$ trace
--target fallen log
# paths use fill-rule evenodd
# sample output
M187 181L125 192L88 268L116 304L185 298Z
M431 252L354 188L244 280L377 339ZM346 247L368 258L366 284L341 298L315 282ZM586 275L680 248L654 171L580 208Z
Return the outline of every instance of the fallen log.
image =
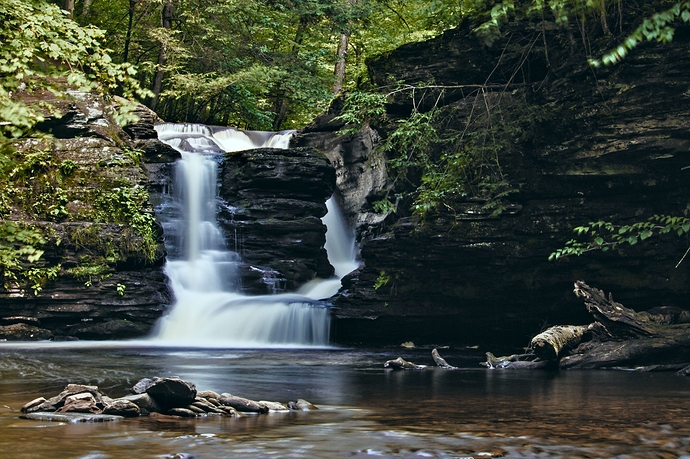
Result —
M602 291L590 286L579 280L575 285L575 294L584 300L587 308L597 321L590 341L582 343L560 361L560 367L566 369L620 368L648 370L677 369L690 362L690 324L685 323L688 312L677 308L661 307L645 312L637 312L614 301L611 294L607 298Z
M589 326L553 326L532 338L529 346L533 353L543 360L555 360L564 352L576 347L581 341L584 334L587 330Z
M491 368L544 368L544 362L557 363L561 369L625 369L639 371L677 371L681 374L690 375L690 312L674 307L665 306L652 309L647 312L637 312L614 301L611 294L607 296L600 290L591 287L581 281L576 281L574 290L575 294L584 300L585 306L596 321L588 326L555 326L537 335L531 341L530 348L533 354L499 357L487 352L487 362L481 364Z
M625 307L621 304L614 301L610 292L608 298L604 295L603 291L590 287L582 281L576 281L574 291L575 295L583 299L587 310L594 316L595 320L605 327L611 338L618 339L643 337L655 335L659 330L659 325L653 321L653 316L640 314L631 309Z

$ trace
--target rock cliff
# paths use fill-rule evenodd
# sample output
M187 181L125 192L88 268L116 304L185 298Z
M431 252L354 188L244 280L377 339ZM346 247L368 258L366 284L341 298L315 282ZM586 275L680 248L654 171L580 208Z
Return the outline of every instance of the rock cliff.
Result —
M523 108L504 114L521 125L519 134L496 132L509 138L511 146L498 156L506 179L515 191L504 202L504 212L494 216L481 198L458 198L454 204L455 214L441 211L422 222L411 214L409 203L399 205L397 215L379 215L371 226L372 203L382 195L381 189L395 186L379 169L387 160L369 146L352 149L353 141L387 136L396 120L411 113L412 98L389 96L387 108L390 123L367 127L354 137L336 135L342 124L325 115L299 137L298 144L322 147L338 167L339 186L362 239L362 268L344 280L345 289L336 301L335 339L340 342L433 342L525 344L547 324L588 323L572 291L573 281L582 279L613 293L617 300L639 310L661 305L685 306L690 290L690 262L674 268L687 248L687 240L670 237L651 240L610 253L597 252L548 263L549 254L573 237L572 227L600 220L628 224L658 214L685 214L689 205L690 115L687 47L690 41L687 29L679 29L671 44L645 43L620 64L595 71L564 30L539 24L508 24L502 37L489 48L476 37L467 23L425 43L409 44L368 63L373 83L382 86L392 81L413 85L423 82L447 88L416 91L415 104L435 103L456 113L444 122L461 126L468 112L496 97ZM591 54L596 56L614 42L593 34ZM359 179L377 176L360 187ZM527 117L527 111L538 111L541 116Z
M154 218L148 194L163 182L165 164L175 159L176 152L157 141L153 125L156 115L141 106L137 110L140 120L123 131L114 120L119 105L117 100L108 102L90 94L74 92L64 99L45 97L41 102L53 104L54 110L38 127L37 137L15 140L3 166L8 174L2 190L5 231L14 231L15 235L4 235L3 287L0 291L0 337L6 339L118 339L145 336L171 299L163 269L165 254L160 226ZM9 261L23 250L20 246L27 243L35 255L42 255L30 264L18 257L27 279L14 278ZM15 236L20 230L36 237L31 241Z
M335 171L323 153L311 148L298 148L286 149L261 148L237 153L226 154L220 175L220 196L230 205L221 207L218 220L226 233L225 238L231 248L239 254L244 264L241 268L242 286L245 293L260 294L293 291L303 284L317 277L328 278L333 275L333 268L329 263L324 247L326 229L321 220L327 211L325 202L332 195L335 185Z

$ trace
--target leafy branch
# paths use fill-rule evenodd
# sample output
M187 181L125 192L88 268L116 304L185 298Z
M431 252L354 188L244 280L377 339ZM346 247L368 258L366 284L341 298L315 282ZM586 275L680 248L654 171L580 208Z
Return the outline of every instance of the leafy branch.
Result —
M667 43L672 41L675 29L672 24L679 19L685 23L690 23L690 2L680 2L673 5L673 7L665 11L659 12L644 20L640 26L621 43L618 47L606 54L600 59L590 59L589 64L597 69L603 65L611 65L616 64L625 58L629 52L641 43L645 41L657 41L663 43Z
M637 222L630 225L615 225L610 222L601 221L593 222L574 228L573 232L579 237L587 240L572 239L566 242L564 247L558 249L550 254L548 259L552 261L574 255L579 256L587 252L598 250L605 251L618 249L622 245L634 245L651 237L672 233L681 236L690 232L690 219L678 216L654 215L646 221ZM680 265L688 252L686 253L676 266Z

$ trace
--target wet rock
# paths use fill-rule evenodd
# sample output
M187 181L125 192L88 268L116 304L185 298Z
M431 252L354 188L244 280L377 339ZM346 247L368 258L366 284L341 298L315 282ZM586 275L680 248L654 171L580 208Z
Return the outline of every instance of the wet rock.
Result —
M222 413L222 410L212 403L203 398L197 396L195 402L190 405L189 408L194 410L196 408L202 410L202 412L211 413Z
M266 407L261 405L255 401L247 399L242 397L234 396L228 393L223 393L219 400L223 405L228 406L234 409L239 412L258 413L264 413L268 411Z
M41 323L39 319L35 317L23 316L12 316L8 317L4 317L0 318L0 324L5 325L10 325L17 324L21 323L35 326L40 328Z
M299 399L296 401L291 401L287 404L290 410L301 411L308 411L319 410L316 406L309 402L303 399Z
M266 401L259 401L257 402L260 406L265 407L268 412L277 412L288 411L291 409L286 405L280 402Z
M33 97L26 101L44 114L45 120L35 128L52 136L39 135L34 138L15 139L13 146L19 158L34 154L40 154L48 188L21 191L27 196L11 202L12 210L7 217L35 226L55 235L46 245L43 259L52 266L61 265L58 281L47 283L38 295L31 294L28 289L15 286L0 290L0 326L0 339L17 340L30 340L72 336L84 339L123 339L145 336L171 300L171 294L163 268L165 252L161 233L153 259L141 243L141 238L127 222L103 223L103 216L94 221L93 217L103 210L95 211L94 204L103 194L138 187L149 189L147 172L136 156L138 148L163 151L165 146L157 140L153 125L156 117L141 105L137 110L140 120L129 125L129 132L122 130L113 117L121 106L121 99L105 100L95 95L77 91L69 91L65 98L59 98L45 92L40 95L40 106ZM112 253L117 253L118 261L108 263L107 272L90 280L73 268L87 267L91 262L112 257ZM29 203L53 199L48 208L59 210L60 216L49 215L47 210L36 209L37 215L34 220L28 217L21 200ZM141 156L144 164L150 156L157 161L174 161L170 154L161 160L154 154ZM118 284L126 286L126 295L118 294ZM142 206L143 211L154 211L147 201ZM43 175L35 178L43 183ZM156 184L163 179L155 177Z
M139 323L124 319L116 319L93 324L87 323L74 326L70 332L75 338L86 340L93 340L102 339L103 336L117 337L117 339L129 339L143 336L151 329L148 324Z
M138 406L142 414L144 414L165 411L150 395L146 393L141 394L129 395L122 398L133 403Z
M79 413L64 413L42 412L34 412L22 415L21 417L27 419L43 421L58 422L79 423L84 422L88 423L97 422L108 422L119 421L125 418L121 416L101 414Z
M655 215L683 215L688 204L690 183L687 179L687 128L690 111L683 94L688 90L687 32L670 46L651 44L615 66L594 71L587 65L584 51L571 48L562 28L544 31L544 43L533 46L528 36L541 32L539 24L520 22L505 25L504 34L491 48L484 45L467 22L428 41L406 45L367 61L372 81L384 87L389 79L413 85L427 81L446 86L475 84L501 87L497 92L474 96L460 90L444 89L423 101L403 95L388 100L387 109L391 124L372 127L385 138L399 118L408 116L414 104L424 112L426 101L448 114L456 113L453 123L444 117L445 127L470 119L469 110L502 97L502 109L519 100L527 102L510 122L524 123L526 111L534 109L541 119L530 121L527 141L511 140L510 153L500 155L502 172L514 190L500 215L491 215L482 200L459 197L452 212L441 210L422 223L412 215L411 203L401 199L396 214L372 228L357 223L364 265L359 273L348 281L348 291L335 299L333 340L343 343L396 343L411 339L417 343L516 344L539 332L545 319L550 323L587 323L588 317L570 293L572 282L580 278L595 280L629 306L639 310L657 304L683 308L690 293L689 271L673 268L685 251L669 236L612 251L548 263L548 255L573 237L572 228L595 221L631 224ZM334 132L343 127L333 122L337 110L306 129L298 144L322 148L336 166L339 185L351 223L367 220L372 204L389 191L385 186L373 190L365 200L347 193L351 185L364 193L370 185L357 182L356 166L362 167L361 175L379 173L376 148L351 148L351 137ZM517 41L524 40L509 57L502 52ZM514 68L530 68L515 81ZM605 48L607 39L601 36L592 41ZM505 91L508 81L516 85L512 95ZM439 149L430 153L434 158L446 152ZM413 192L396 181L399 191ZM601 56L603 48L586 52ZM340 176L355 178L344 185Z
M17 341L26 341L47 340L53 338L53 333L49 330L25 323L16 323L11 325L6 325L0 326L0 340Z
M312 147L324 152L336 170L336 187L342 200L341 204L343 212L347 219L354 227L361 238L367 238L385 221L389 214L374 211L372 203L382 199L389 181L387 170L387 159L383 154L374 155L374 149L380 140L378 132L370 126L365 126L358 133L344 135L340 132L334 131L331 117L318 117L314 123L295 136L294 145L304 147ZM338 109L339 100L335 100L329 111Z
M90 413L99 413L103 410L97 404L95 397L90 392L84 392L75 395L71 395L65 398L64 402L61 407L56 411L62 413L67 412Z
M181 408L177 407L179 408L172 408L167 410L165 414L176 416L185 417L199 417L201 414L187 408Z
M423 370L428 367L424 365L418 365L407 361L401 358L403 357L399 357L393 360L389 360L384 363L384 368L390 368L396 370Z
M146 393L147 389L153 385L154 381L153 379L149 378L143 378L137 382L130 390L133 394L141 394Z
M45 411L49 412L61 410L66 405L65 411L75 411L98 412L105 407L103 396L99 391L97 386L82 385L76 384L68 384L60 394L44 401L37 405L35 404L39 399L30 402L32 406L27 408L27 412Z
M204 391L199 391L197 392L197 396L204 399L220 399L221 395L216 392L208 390L202 390Z
M47 400L43 397L39 397L27 403L21 408L21 412L25 413L29 413L35 411L41 411L36 408L40 406Z
M159 405L165 409L189 406L195 400L197 392L194 384L176 377L171 378L155 378L143 384L148 386L145 390L148 395Z
M108 414L117 415L125 417L135 417L140 416L141 410L138 405L130 400L120 398L109 401L103 411L103 414Z

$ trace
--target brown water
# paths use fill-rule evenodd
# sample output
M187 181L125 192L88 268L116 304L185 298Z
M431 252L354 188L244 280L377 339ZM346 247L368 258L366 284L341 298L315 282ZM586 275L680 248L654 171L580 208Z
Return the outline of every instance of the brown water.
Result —
M690 379L668 374L616 372L542 372L486 370L478 366L481 352L441 352L448 362L468 367L457 371L439 370L396 372L382 369L382 362L400 355L418 364L432 364L428 350L371 352L364 350L178 350L137 347L16 347L0 345L0 458L163 458L182 452L197 458L457 458L461 457L560 458L690 458ZM259 399L283 401L305 398L321 407L319 411L230 418L211 418L196 420L166 420L143 418L100 424L67 424L23 420L15 410L38 395L54 396L69 382L95 384L110 396L125 395L126 389L142 377L176 375L196 383L197 387Z

